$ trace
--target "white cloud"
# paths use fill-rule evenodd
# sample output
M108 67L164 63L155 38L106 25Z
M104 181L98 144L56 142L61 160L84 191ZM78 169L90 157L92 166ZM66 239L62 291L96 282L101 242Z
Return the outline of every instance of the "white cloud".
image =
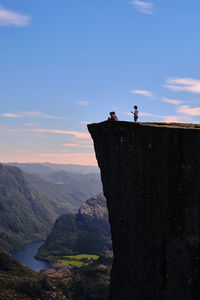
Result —
M66 143L61 146L66 147L82 148L93 148L93 145L91 144L70 144Z
M162 118L164 116L156 115L151 113L141 112L139 110L139 117L146 116L158 118ZM133 117L133 114L130 112L124 112L126 113L121 113L123 114Z
M152 15L154 12L154 4L151 2L145 2L138 0L134 0L136 1L131 1L130 4L134 6L136 10L142 13Z
M184 116L164 116L162 121L168 123L173 123L171 122L178 123L186 123L191 122L191 118Z
M10 26L21 27L28 26L30 23L31 17L27 15L23 15L6 9L0 6L0 27L6 26Z
M200 107L191 108L190 106L186 105L185 106L181 106L178 108L178 112L186 115L193 116L199 116L200 114Z
M12 113L7 113L1 114L1 116L11 118L22 118L27 117L38 118L55 119L63 119L63 118L50 115L44 113L39 111L23 111L25 112L20 112L16 114Z
M32 128L28 129L12 129L8 130L9 132L14 133L30 132L43 133L59 134L66 135L72 135L76 138L83 139L88 139L90 138L90 134L87 132L71 131L56 129L51 129L35 128Z
M164 102L169 103L175 105L179 105L183 103L183 101L179 100L165 98L161 98L161 101Z
M145 90L132 90L131 93L140 95L145 96L151 98L153 98L153 94L149 91Z
M66 143L61 145L64 147L79 147L79 145L77 144L68 144Z
M21 116L17 114L9 113L3 113L5 114L1 114L1 116L11 118L20 118Z
M77 101L77 104L83 106L87 106L91 103L88 101Z
M140 112L139 112L139 116L156 116L150 113Z
M167 84L164 86L173 91L187 91L193 93L200 94L200 80L189 78L168 78L167 80Z

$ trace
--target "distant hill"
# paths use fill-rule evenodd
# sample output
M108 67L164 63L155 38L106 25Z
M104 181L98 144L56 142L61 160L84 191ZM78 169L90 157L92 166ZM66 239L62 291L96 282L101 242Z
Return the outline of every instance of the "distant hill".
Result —
M74 164L61 164L41 163L21 163L9 162L5 165L15 166L21 169L25 172L31 173L48 175L49 174L52 172L59 171L65 171L69 172L85 174L94 173L100 173L99 168L96 166L72 165Z
M83 253L88 254L100 254L111 248L110 226L108 220L108 213L105 199L102 193L95 196L84 202L76 215L66 214L58 218L51 232L47 238L45 242L41 247L38 252L37 257L44 260L54 260L56 257L64 255L81 254Z
M74 173L63 171L58 171L47 175L39 175L35 174L25 173L26 180L38 190L49 198L55 200L60 209L56 211L60 214L59 215L67 213L76 213L80 206L85 200L94 195L102 191L102 186L99 174L84 174Z
M36 273L25 266L19 263L10 255L1 249L0 250L0 299L5 300L12 300L16 299L27 300L43 299L62 300L68 300L64 295L58 288L54 287L49 278L45 278L45 277L41 275Z
M41 194L25 180L24 176L21 170L15 167L0 165L0 247L1 247L7 250L15 250L23 247L27 244L31 242L45 239L53 224L58 215L56 212L57 204L52 200L47 199L47 197Z
M53 201L56 201L57 208L56 211L59 215L67 213L76 213L83 201L96 194L102 192L102 185L98 168L91 166L67 165L48 164L15 163L10 163L10 165L19 167L24 173L25 179L39 191ZM74 170L73 172L69 171L66 171L67 169ZM87 173L90 171L95 171L95 173Z

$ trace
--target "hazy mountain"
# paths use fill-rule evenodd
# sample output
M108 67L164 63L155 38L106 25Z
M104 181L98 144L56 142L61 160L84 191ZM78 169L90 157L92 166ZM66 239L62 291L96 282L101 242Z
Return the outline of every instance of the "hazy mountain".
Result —
M85 174L94 173L99 173L99 168L96 166L85 166L81 165L65 164L61 164L41 163L21 163L9 162L5 164L18 167L24 171L25 172L39 174L45 174L47 175L51 173L51 172L60 171L65 171L69 172Z
M51 228L58 214L56 212L56 203L41 194L25 180L24 176L21 170L15 167L0 165L0 246L5 249L10 250L17 249L23 247L28 243L44 239Z
M63 171L59 171L46 175L40 175L25 173L26 180L32 184L35 188L48 197L54 199L60 209L56 211L59 215L67 213L76 213L83 201L84 201L95 194L102 191L102 186L99 174L84 174L74 173Z
M44 243L39 250L37 257L43 259L50 260L57 256L64 255L79 254L83 253L90 254L98 254L102 253L106 250L111 248L110 226L108 220L108 214L107 210L106 201L102 194L99 194L84 202L76 215L66 214L58 218L51 232Z
M45 164L33 163L9 163L9 165L16 166L20 168L24 172L26 180L30 183L38 190L43 194L53 201L55 201L57 206L56 211L59 215L67 213L75 213L83 202L90 197L102 191L102 186L98 167L92 166L66 165L53 164L43 163ZM93 171L96 173L89 173L89 171ZM68 171L65 170L72 170L74 172Z

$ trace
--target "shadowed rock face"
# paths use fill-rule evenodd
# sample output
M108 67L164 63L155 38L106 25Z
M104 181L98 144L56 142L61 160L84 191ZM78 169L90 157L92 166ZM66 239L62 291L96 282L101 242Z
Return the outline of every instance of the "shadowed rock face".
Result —
M112 235L114 258L111 279L111 292L110 299L115 300L160 300L164 299L177 300L185 300L200 299L200 154L200 126L191 124L132 123L128 122L112 122L106 121L102 123L87 125L92 136L103 183L104 194L107 200Z

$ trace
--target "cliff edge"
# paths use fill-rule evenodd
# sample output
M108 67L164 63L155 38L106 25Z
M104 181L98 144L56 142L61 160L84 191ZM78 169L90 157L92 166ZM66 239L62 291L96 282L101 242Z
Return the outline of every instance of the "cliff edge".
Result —
M106 121L101 123L87 125L93 139L97 159L101 172L104 192L107 202L112 235L114 258L111 280L110 300L186 300L200 299L200 125L191 124L161 123L139 123Z

